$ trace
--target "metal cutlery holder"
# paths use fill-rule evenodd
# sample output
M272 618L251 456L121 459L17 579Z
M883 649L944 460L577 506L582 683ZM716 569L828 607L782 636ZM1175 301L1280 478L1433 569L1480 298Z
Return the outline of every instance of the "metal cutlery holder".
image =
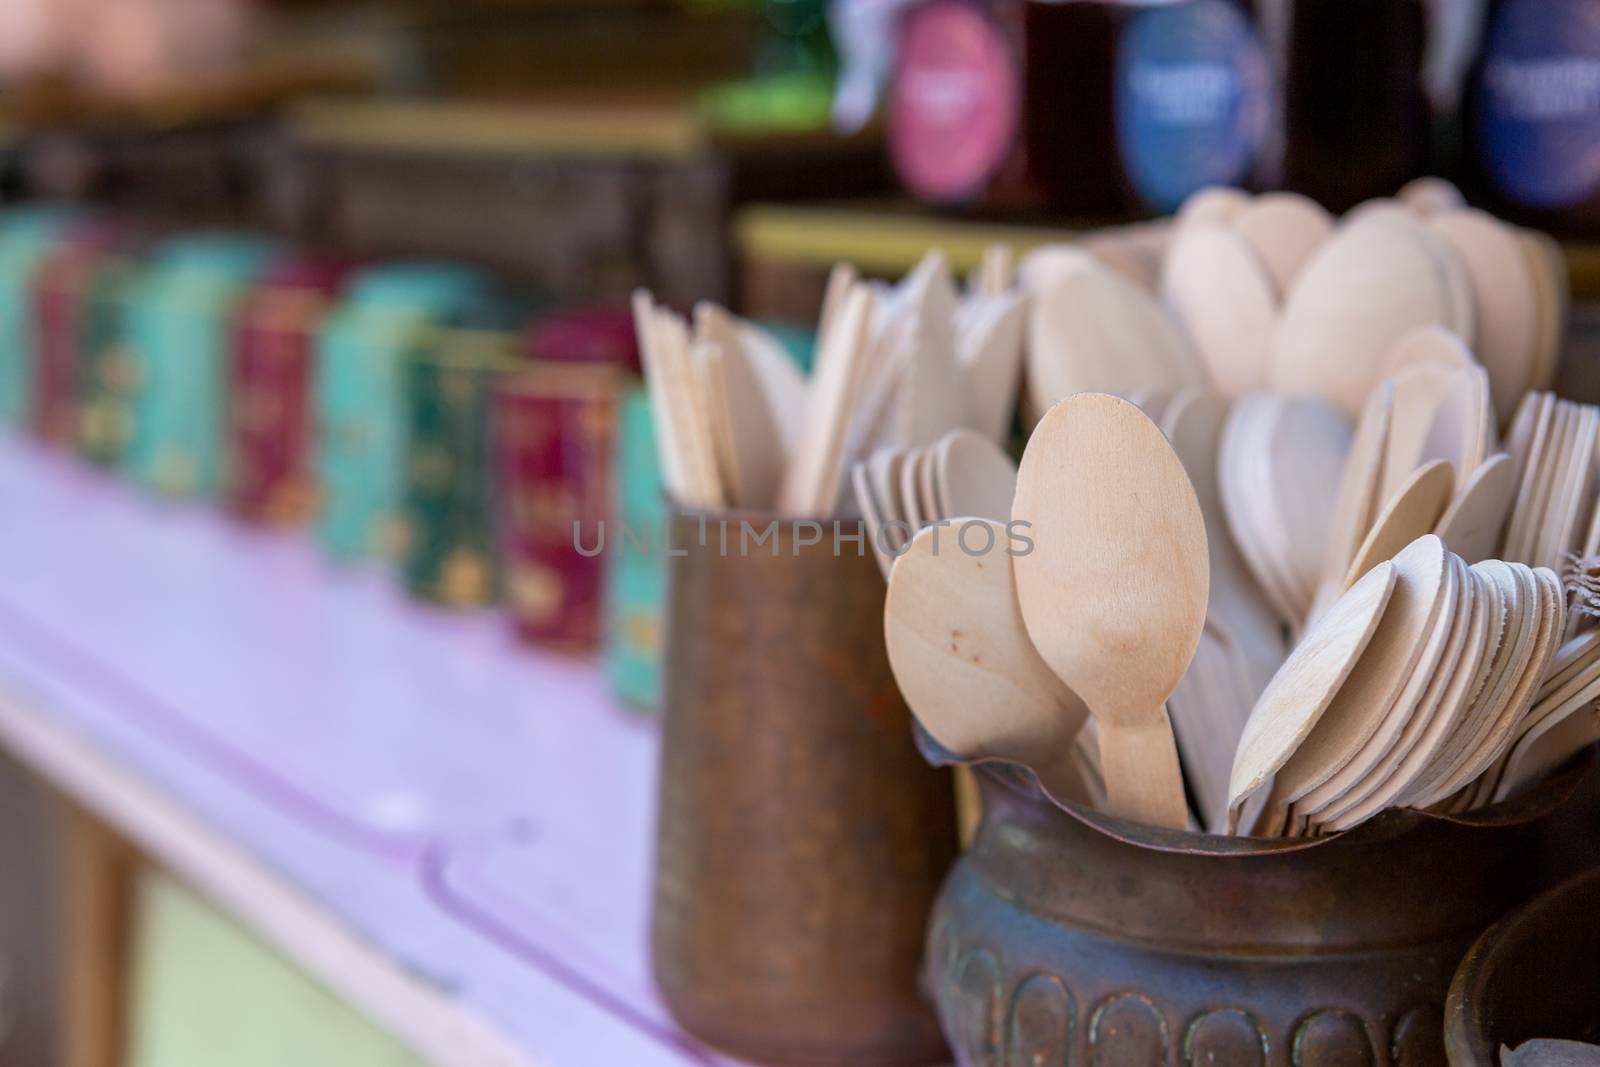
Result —
M1026 1064L1174 1067L1322 1067L1337 1064L1413 1067L1445 1064L1442 1015L1452 974L1472 940L1500 915L1587 862L1600 805L1592 758L1512 801L1459 818L1390 811L1343 835L1316 840L1228 838L1153 829L1054 804L1039 793L1030 775L1000 763L979 766L984 816L976 838L946 881L931 924L927 957L942 1021L960 1067Z
M1446 1004L1445 1040L1451 1067L1496 1067L1501 1046L1514 1048L1531 1039L1554 1039L1600 1043L1600 950L1600 869L1590 870L1549 891L1496 923L1472 947L1457 970Z
M778 1064L905 1065L949 1062L939 1026L920 984L928 913L957 848L950 774L928 767L912 742L911 719L889 670L881 627L885 587L869 551L847 540L836 555L831 520L820 522L821 540L807 545L814 527L749 512L693 512L671 508L661 796L653 929L654 970L667 1004L681 1025L700 1039L744 1058ZM775 522L773 540L742 544L743 531L761 535Z

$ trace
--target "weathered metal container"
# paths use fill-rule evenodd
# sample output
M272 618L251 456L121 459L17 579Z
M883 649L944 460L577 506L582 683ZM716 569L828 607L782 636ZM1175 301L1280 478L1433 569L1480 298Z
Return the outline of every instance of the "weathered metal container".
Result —
M1594 824L1597 808L1592 759L1522 798L1460 818L1391 810L1342 835L1316 840L1228 838L1153 829L1045 800L1030 775L996 763L979 765L984 821L941 893L928 935L929 978L960 1067L1040 1063L1143 1067L1317 1067L1356 1064L1426 1067L1445 1063L1440 1030L1446 991L1462 951L1498 916L1573 869L1569 837Z
M407 359L436 345L438 331L458 320L487 287L486 279L476 271L456 264L408 261L369 266L351 279L342 306L326 320L317 338L314 374L315 420L315 469L323 500L315 527L322 547L335 559L374 558L397 560L406 549L402 504L405 479L406 418L401 373Z
M270 271L246 297L236 317L230 363L226 503L229 511L248 521L272 525L293 525L309 520L319 499L312 467L312 382L316 330L332 309L347 268L342 262L307 257L289 260Z
M928 912L957 846L950 775L925 765L912 742L910 718L888 666L881 621L886 588L863 541L834 544L828 521L814 544L810 529L760 513L676 511L671 518L661 795L653 935L654 970L670 1011L691 1034L741 1057L774 1064L889 1065L946 1063L948 1054L919 981ZM766 534L759 545L742 536Z
M1501 1046L1515 1048L1531 1038L1558 1039L1600 1044L1600 870L1591 870L1555 887L1493 925L1468 951L1455 975L1446 1004L1445 1041L1451 1067L1497 1067Z
M149 489L169 495L211 497L220 489L224 468L232 318L247 290L282 251L277 243L259 236L231 233L202 233L172 239L159 246L142 279L130 286L127 313L127 378L133 398L132 424L122 465L135 481Z

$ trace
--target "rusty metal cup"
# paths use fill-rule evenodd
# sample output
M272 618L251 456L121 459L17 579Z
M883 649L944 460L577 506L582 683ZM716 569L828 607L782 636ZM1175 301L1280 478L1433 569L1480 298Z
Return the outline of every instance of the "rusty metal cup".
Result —
M807 545L812 529L751 512L696 512L672 508L661 798L653 934L654 969L667 1004L682 1027L707 1043L742 1057L767 1063L875 1067L948 1062L937 1021L919 986L927 916L957 847L950 775L927 766L913 745L909 715L890 672L881 629L885 587L865 543L845 542L836 556L830 519L820 523L821 541ZM749 545L745 530L773 538Z
M1521 798L1461 818L1391 810L1342 835L1312 840L1227 838L1154 829L1055 804L1042 796L1031 776L1008 765L979 766L984 815L977 837L950 875L933 916L927 953L942 1020L960 1067L1045 1063L1118 1067L1319 1067L1337 1064L1412 1067L1443 1064L1442 1012L1452 973L1468 945L1497 917L1573 868L1572 842L1594 823L1597 808L1593 759L1588 758Z

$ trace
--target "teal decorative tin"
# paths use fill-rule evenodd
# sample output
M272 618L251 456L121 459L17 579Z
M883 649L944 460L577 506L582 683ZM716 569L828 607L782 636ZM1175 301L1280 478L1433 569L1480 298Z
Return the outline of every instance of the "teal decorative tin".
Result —
M133 398L134 417L122 464L135 481L149 489L171 495L209 497L220 488L225 466L228 358L233 312L256 278L280 252L273 241L243 234L207 233L175 238L160 246L143 277L131 287L127 312L127 377Z
M603 666L613 690L628 703L653 710L660 698L666 571L664 554L658 546L650 551L612 551L606 554ZM630 384L621 400L616 456L617 522L635 531L649 531L650 544L659 546L667 533L667 514L648 397L642 385Z
M33 312L33 285L38 272L65 229L82 218L82 212L67 207L30 207L10 210L0 215L0 422L16 425L27 422L31 415L31 399L34 394L33 354L36 335Z
M409 418L404 502L405 546L401 572L407 589L419 597L455 607L481 606L494 601L500 585L494 509L494 475L491 461L493 400L498 382L521 364L516 334L489 330L449 329L438 332L433 349L411 354L405 364L403 390Z
M366 268L352 279L343 305L326 321L318 337L315 367L315 465L324 500L315 531L325 550L336 559L377 558L395 560L404 553L406 539L402 505L406 470L406 417L402 372L410 359L423 357L437 345L440 330L470 315L488 286L485 277L470 268L444 263L400 262Z

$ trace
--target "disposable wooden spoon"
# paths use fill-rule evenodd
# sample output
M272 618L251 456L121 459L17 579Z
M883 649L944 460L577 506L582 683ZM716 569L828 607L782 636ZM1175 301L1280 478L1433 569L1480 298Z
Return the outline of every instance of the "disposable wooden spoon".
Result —
M1431 637L1449 593L1451 570L1446 549L1438 538L1430 535L1415 540L1393 559L1398 580L1391 600L1365 653L1317 723L1275 776L1275 789L1285 802L1296 802L1343 769L1375 733L1408 682Z
M874 299L869 291L859 286L851 289L829 330L820 337L816 378L808 395L804 428L793 459L786 470L778 497L778 509L786 515L813 516L831 513L844 471L844 444L861 385Z
M996 549L983 555L969 555L947 534L941 541L933 528L918 534L891 574L885 610L885 637L891 667L902 692L920 722L941 745L965 759L1000 758L1027 764L1049 792L1062 799L1080 800L1086 790L1074 743L1088 716L1083 705L1040 658L1025 629L1019 611L1004 525L990 522Z
M1256 703L1240 737L1229 782L1229 831L1235 832L1241 807L1276 774L1300 747L1343 686L1376 631L1396 585L1396 568L1387 562L1375 567L1341 598L1306 633Z
M1223 186L1207 186L1192 193L1180 207L1175 218L1175 228L1181 230L1191 225L1210 223L1229 223L1251 205L1251 196L1240 189Z
M1350 418L1356 416L1375 382L1383 360L1395 342L1415 327L1432 323L1455 325L1459 313L1451 289L1443 278L1434 248L1438 241L1419 223L1386 218L1345 225L1303 265L1285 302L1276 337L1269 381L1282 392L1320 395L1335 402Z
M1029 304L1027 353L1029 382L1035 403L1045 407L1076 392L1088 390L1118 390L1144 386L1161 386L1174 389L1203 382L1205 376L1192 346L1154 297L1093 262L1054 274Z
M1421 216L1426 217L1464 207L1466 202L1460 190L1448 180L1435 176L1424 176L1412 180L1402 187L1397 194L1397 200L1409 209Z
M1210 573L1208 619L1229 635L1249 665L1251 704L1282 663L1285 651L1282 630L1227 528L1218 481L1218 462L1222 435L1230 407L1225 399L1195 386L1173 398L1162 417L1162 428L1183 464L1197 495L1206 527Z
M937 443L932 453L932 467L936 490L936 499L941 517L974 516L1005 522L1009 518L1016 485L1016 467L1011 458L987 437L974 431L962 429L949 432Z
M1178 459L1159 430L1131 403L1101 394L1079 394L1055 406L1035 429L1020 466L1012 521L1029 521L1033 550L1013 560L1024 622L1042 657L1091 710L1097 724L1108 803L1113 814L1172 829L1187 826L1188 813L1172 730L1164 706L1191 660L1205 621L1208 580L1206 534L1197 499Z
M1493 557L1497 551L1516 489L1515 466L1508 454L1500 452L1478 467L1450 504L1434 529L1450 549L1470 564Z
M1174 238L1161 274L1161 292L1165 302L1183 323L1217 391L1231 398L1260 389L1265 385L1270 343L1277 317L1277 292L1272 278L1254 250L1240 235L1220 224L1196 224L1182 228Z
M1431 323L1411 331L1400 338L1392 347L1384 360L1382 376L1391 379L1414 364L1429 364L1448 370L1462 369L1478 365L1473 354L1460 337L1447 327Z
M1409 481L1390 500L1362 543L1346 576L1345 584L1348 588L1379 562L1393 557L1412 542L1435 528L1449 501L1454 481L1454 473L1448 461L1438 460L1418 469Z
M1379 494L1392 412L1394 388L1391 382L1381 382L1373 391L1364 408L1345 460L1327 543L1319 588L1307 620L1313 621L1345 591L1345 580L1355 556L1384 503Z
M1258 196L1231 219L1231 226L1255 251L1280 295L1288 291L1302 266L1334 232L1334 221L1327 211L1314 201L1299 194L1280 192Z
M1429 227L1455 251L1469 278L1476 308L1475 352L1489 373L1494 406L1499 422L1509 419L1518 400L1531 384L1539 351L1539 294L1516 232L1484 212L1473 210L1453 210L1436 214L1428 220Z

